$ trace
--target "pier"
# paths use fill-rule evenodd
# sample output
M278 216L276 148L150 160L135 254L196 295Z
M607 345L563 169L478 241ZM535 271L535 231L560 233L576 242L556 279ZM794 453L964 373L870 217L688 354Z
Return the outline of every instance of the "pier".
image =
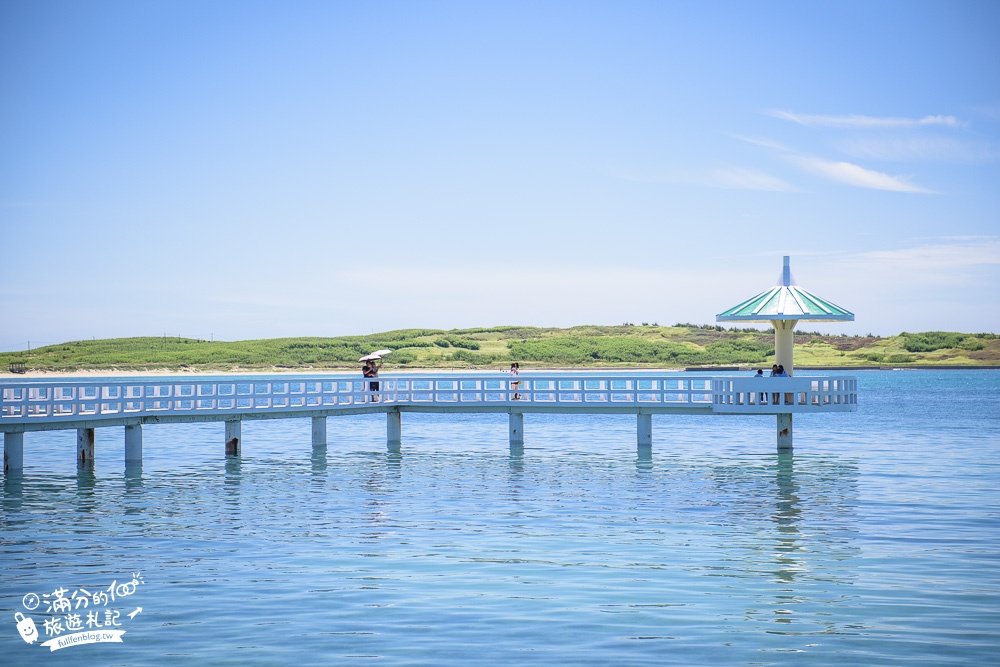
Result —
M417 374L379 377L380 389L372 392L366 379L331 375L166 376L153 378L15 379L0 381L0 430L4 435L4 470L11 475L23 469L23 448L25 433L48 430L77 430L77 465L92 466L95 457L96 429L124 427L124 464L136 464L142 461L142 425L217 421L225 426L220 438L227 456L239 456L242 448L241 422L258 419L312 418L312 446L326 447L328 418L377 413L385 413L387 449L398 450L403 443L403 414L417 412L454 413L508 413L510 448L524 447L525 415L544 413L581 414L636 414L637 449L653 447L652 415L776 415L778 449L792 448L791 413L855 412L857 408L857 379L852 376L803 376L778 378L634 372L619 373L525 373L518 377L517 397L507 374Z
M800 321L854 321L853 313L796 285L786 256L776 285L717 315L717 321L770 322L775 332L775 367L781 366L786 375L777 377L683 375L640 371L596 373L531 373L516 378L517 386L507 374L412 374L369 379L329 375L282 375L178 376L158 378L22 379L0 381L0 430L4 435L4 471L15 474L23 468L24 433L60 429L77 431L77 463L82 467L94 464L97 428L123 426L125 465L142 462L142 425L147 424L223 421L225 455L240 456L242 443L241 422L256 419L312 418L312 446L326 447L328 417L385 413L387 448L398 451L403 439L403 412L465 413L508 413L510 449L523 448L525 415L536 413L598 414L636 414L637 450L648 451L653 443L652 416L658 414L775 415L777 450L792 449L794 413L853 412L857 409L857 379L852 376L794 376L794 326ZM376 358L392 350L380 350L361 359ZM371 381L380 383L377 391L371 391Z

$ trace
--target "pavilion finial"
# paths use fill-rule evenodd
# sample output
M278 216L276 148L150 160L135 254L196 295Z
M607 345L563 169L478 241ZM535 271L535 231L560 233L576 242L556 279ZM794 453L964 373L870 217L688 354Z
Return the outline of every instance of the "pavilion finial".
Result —
M790 262L790 256L783 256L783 266L781 282L781 286L787 287L791 285Z

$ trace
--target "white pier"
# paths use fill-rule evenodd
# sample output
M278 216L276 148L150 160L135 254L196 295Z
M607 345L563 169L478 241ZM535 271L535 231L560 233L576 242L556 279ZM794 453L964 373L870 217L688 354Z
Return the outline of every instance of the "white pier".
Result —
M25 432L77 429L77 460L80 467L94 464L96 429L124 425L125 465L142 462L142 424L224 422L225 454L235 456L241 453L241 422L255 419L312 418L312 442L315 447L326 446L328 417L375 413L387 414L387 447L398 450L403 439L402 412L469 413L508 413L510 448L524 446L524 415L538 413L636 414L638 449L652 447L652 416L659 414L777 414L778 448L791 447L791 414L813 412L854 412L857 408L857 380L851 376L767 378L644 373L568 373L521 374L516 397L506 375L491 374L409 375L378 377L379 391L370 391L368 380L333 375L174 376L150 378L24 379L0 381L0 429L4 434L4 470L11 474L23 469L23 440Z

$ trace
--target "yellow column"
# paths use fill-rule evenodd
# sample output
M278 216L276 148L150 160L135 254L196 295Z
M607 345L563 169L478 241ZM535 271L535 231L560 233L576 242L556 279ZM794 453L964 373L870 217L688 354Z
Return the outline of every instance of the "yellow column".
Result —
M775 364L782 365L789 376L793 375L794 364L793 357L794 337L793 330L798 321L793 320L772 320L771 322L775 332Z

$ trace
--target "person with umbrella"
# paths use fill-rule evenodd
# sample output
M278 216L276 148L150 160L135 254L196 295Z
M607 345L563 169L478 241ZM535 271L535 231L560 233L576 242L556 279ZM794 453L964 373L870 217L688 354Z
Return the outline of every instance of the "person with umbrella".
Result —
M382 367L383 363L381 356L384 354L390 354L392 350L380 350L363 357L358 361L364 361L365 363L362 369L363 377L368 378L377 378L379 369ZM369 391L373 393L380 391L380 383L376 381L369 382ZM378 397L373 395L372 402L378 402Z

